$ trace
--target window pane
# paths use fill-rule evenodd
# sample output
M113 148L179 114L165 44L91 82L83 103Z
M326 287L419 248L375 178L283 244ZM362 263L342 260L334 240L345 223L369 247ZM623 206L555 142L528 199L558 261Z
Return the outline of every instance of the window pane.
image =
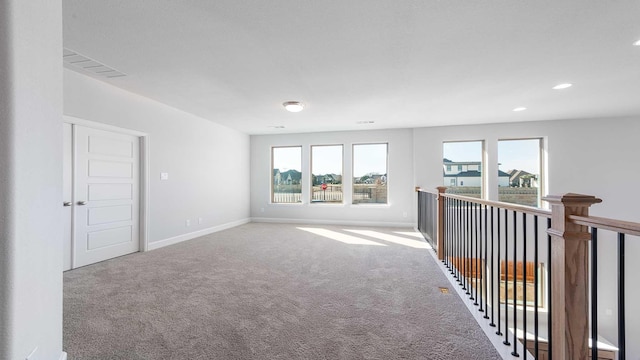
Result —
M301 202L301 162L302 158L301 153L302 148L299 146L294 147L276 147L272 148L272 203L297 203Z
M341 203L343 200L342 175L343 165L343 145L330 145L328 146L311 146L311 152L312 198L312 202Z
M482 171L483 141L468 141L466 142L447 142L443 143L443 185L447 187L446 192L472 197L482 198L482 190L483 176Z
M540 199L541 139L524 139L522 140L499 140L498 145L499 177L499 201L537 207L540 207Z
M353 145L353 204L366 203L387 203L387 164L388 144L367 144Z

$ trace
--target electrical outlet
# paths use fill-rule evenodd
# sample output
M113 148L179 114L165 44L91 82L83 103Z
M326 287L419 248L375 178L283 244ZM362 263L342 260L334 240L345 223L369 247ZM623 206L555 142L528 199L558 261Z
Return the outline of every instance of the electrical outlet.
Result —
M198 219L198 224L202 224L203 223L203 219L204 218L200 217Z
M185 223L186 228L187 227L191 226L191 220L187 219Z
M165 172L162 172L160 175L160 179L163 180L168 180L169 178L169 174Z
M405 212L403 212L403 216L405 219L408 215L408 214L405 210Z
M266 210L264 208L260 208L260 212L264 212Z

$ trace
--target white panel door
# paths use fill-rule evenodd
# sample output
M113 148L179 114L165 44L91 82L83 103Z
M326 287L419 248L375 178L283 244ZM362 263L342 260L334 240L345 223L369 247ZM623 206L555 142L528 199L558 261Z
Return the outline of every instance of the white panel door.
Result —
M74 174L73 269L82 266L119 256L139 251L139 137L74 125Z
M72 215L73 193L73 183L72 179L73 173L73 132L72 125L64 122L63 127L63 208L64 217L63 254L63 271L71 270L72 246Z

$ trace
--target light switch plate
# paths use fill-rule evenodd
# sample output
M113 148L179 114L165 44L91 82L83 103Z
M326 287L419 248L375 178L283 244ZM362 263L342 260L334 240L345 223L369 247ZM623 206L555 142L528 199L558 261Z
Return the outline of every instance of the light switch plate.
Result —
M160 175L160 179L163 180L168 180L169 176L169 174L165 172L162 172Z

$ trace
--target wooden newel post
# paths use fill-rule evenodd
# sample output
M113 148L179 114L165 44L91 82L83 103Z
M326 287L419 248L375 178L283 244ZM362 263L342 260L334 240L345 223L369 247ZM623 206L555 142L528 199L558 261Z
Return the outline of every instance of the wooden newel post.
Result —
M437 255L439 260L444 260L444 250L445 252L444 244L445 232L444 234L445 226L445 221L444 217L445 211L445 198L441 195L446 191L447 187L441 186L437 188L438 192L438 196L437 201L438 202L437 209Z
M590 206L601 201L593 196L574 194L551 195L542 199L550 203L552 212L551 227L548 232L552 239L551 244L551 304L552 312L551 316L552 332L550 336L552 344L552 359L557 360L587 360L589 352L588 346L589 332L589 299L588 295L589 283L588 271L590 234L588 227L575 224L568 222L568 215L588 216Z

